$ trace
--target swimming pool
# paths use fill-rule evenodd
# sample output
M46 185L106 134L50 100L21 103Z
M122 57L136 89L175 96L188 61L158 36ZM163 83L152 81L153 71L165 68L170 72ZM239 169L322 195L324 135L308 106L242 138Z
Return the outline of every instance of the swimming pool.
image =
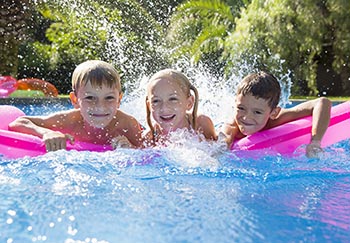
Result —
M171 147L159 149L137 150L123 149L103 153L66 151L53 152L40 157L11 160L0 157L0 242L111 242L304 242L348 242L350 238L350 148L348 140L326 148L324 156L320 159L309 159L297 152L294 158L286 158L261 154L261 158L251 159L242 159L231 153L224 153L214 145L205 143L194 143L190 138ZM24 105L16 104L19 108L23 108L27 114L43 114L69 107L66 102L45 105L35 104L28 105L26 101Z

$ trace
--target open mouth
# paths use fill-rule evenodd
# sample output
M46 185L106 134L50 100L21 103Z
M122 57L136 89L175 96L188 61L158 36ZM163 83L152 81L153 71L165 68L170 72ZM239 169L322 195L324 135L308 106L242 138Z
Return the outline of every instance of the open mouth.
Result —
M175 114L173 115L168 115L160 116L161 119L166 122L173 120L175 118Z

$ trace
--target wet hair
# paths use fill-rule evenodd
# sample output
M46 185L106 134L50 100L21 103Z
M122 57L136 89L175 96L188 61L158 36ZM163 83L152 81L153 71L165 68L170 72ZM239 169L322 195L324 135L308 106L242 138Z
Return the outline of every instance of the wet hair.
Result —
M147 123L151 131L153 141L155 139L154 134L155 136L155 130L151 120L151 114L149 106L147 103L148 99L148 95L150 84L157 79L162 78L166 79L170 82L176 82L187 97L191 97L191 90L193 91L195 99L193 108L192 113L192 123L191 125L193 129L196 129L196 122L198 106L198 101L199 97L197 88L191 84L190 80L182 73L176 70L172 69L164 69L154 74L150 79L148 83L148 87L146 99L146 113Z
M93 87L102 87L102 85L106 85L110 88L116 87L120 93L121 89L120 77L118 73L112 65L106 62L98 60L90 60L82 63L77 66L74 71L72 77L72 88L75 93L80 87L85 86L89 81Z
M272 109L276 108L280 100L281 93L281 89L280 85L278 81L272 74L262 71L258 72L247 75L241 82L238 86L236 94L238 95L242 94L243 95L251 94L256 98L261 98L267 101L270 108Z

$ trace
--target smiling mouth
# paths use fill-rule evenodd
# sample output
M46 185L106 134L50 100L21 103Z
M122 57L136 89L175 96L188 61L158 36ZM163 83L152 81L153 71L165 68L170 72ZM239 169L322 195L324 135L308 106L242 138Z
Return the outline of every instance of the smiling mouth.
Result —
M89 115L92 117L105 117L109 115L110 114L98 114L90 113Z
M168 122L166 121L170 121L174 119L175 117L175 115L168 115L164 116L160 116L160 117L162 120Z
M255 124L243 122L241 122L241 126L250 127L254 126Z

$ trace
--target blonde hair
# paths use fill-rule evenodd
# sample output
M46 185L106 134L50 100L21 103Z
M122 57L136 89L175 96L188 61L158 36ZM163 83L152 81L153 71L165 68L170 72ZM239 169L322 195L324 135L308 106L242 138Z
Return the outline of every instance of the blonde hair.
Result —
M151 114L149 106L147 100L148 102L148 93L150 85L153 81L159 78L166 78L170 82L174 82L178 84L186 96L189 97L191 96L191 90L193 91L195 99L193 108L192 113L192 121L191 125L193 129L196 129L196 122L198 106L198 92L197 88L193 86L187 77L182 73L176 70L172 69L164 69L154 74L150 79L148 83L148 87L146 99L146 115L147 123L151 131L152 136L152 140L154 140L155 130L151 120Z
M80 87L85 86L89 81L93 87L97 87L97 86L101 87L102 85L106 85L111 88L117 88L120 93L121 89L120 77L118 73L114 67L110 64L106 62L98 60L90 60L82 63L77 66L74 71L72 77L72 88L75 93Z

